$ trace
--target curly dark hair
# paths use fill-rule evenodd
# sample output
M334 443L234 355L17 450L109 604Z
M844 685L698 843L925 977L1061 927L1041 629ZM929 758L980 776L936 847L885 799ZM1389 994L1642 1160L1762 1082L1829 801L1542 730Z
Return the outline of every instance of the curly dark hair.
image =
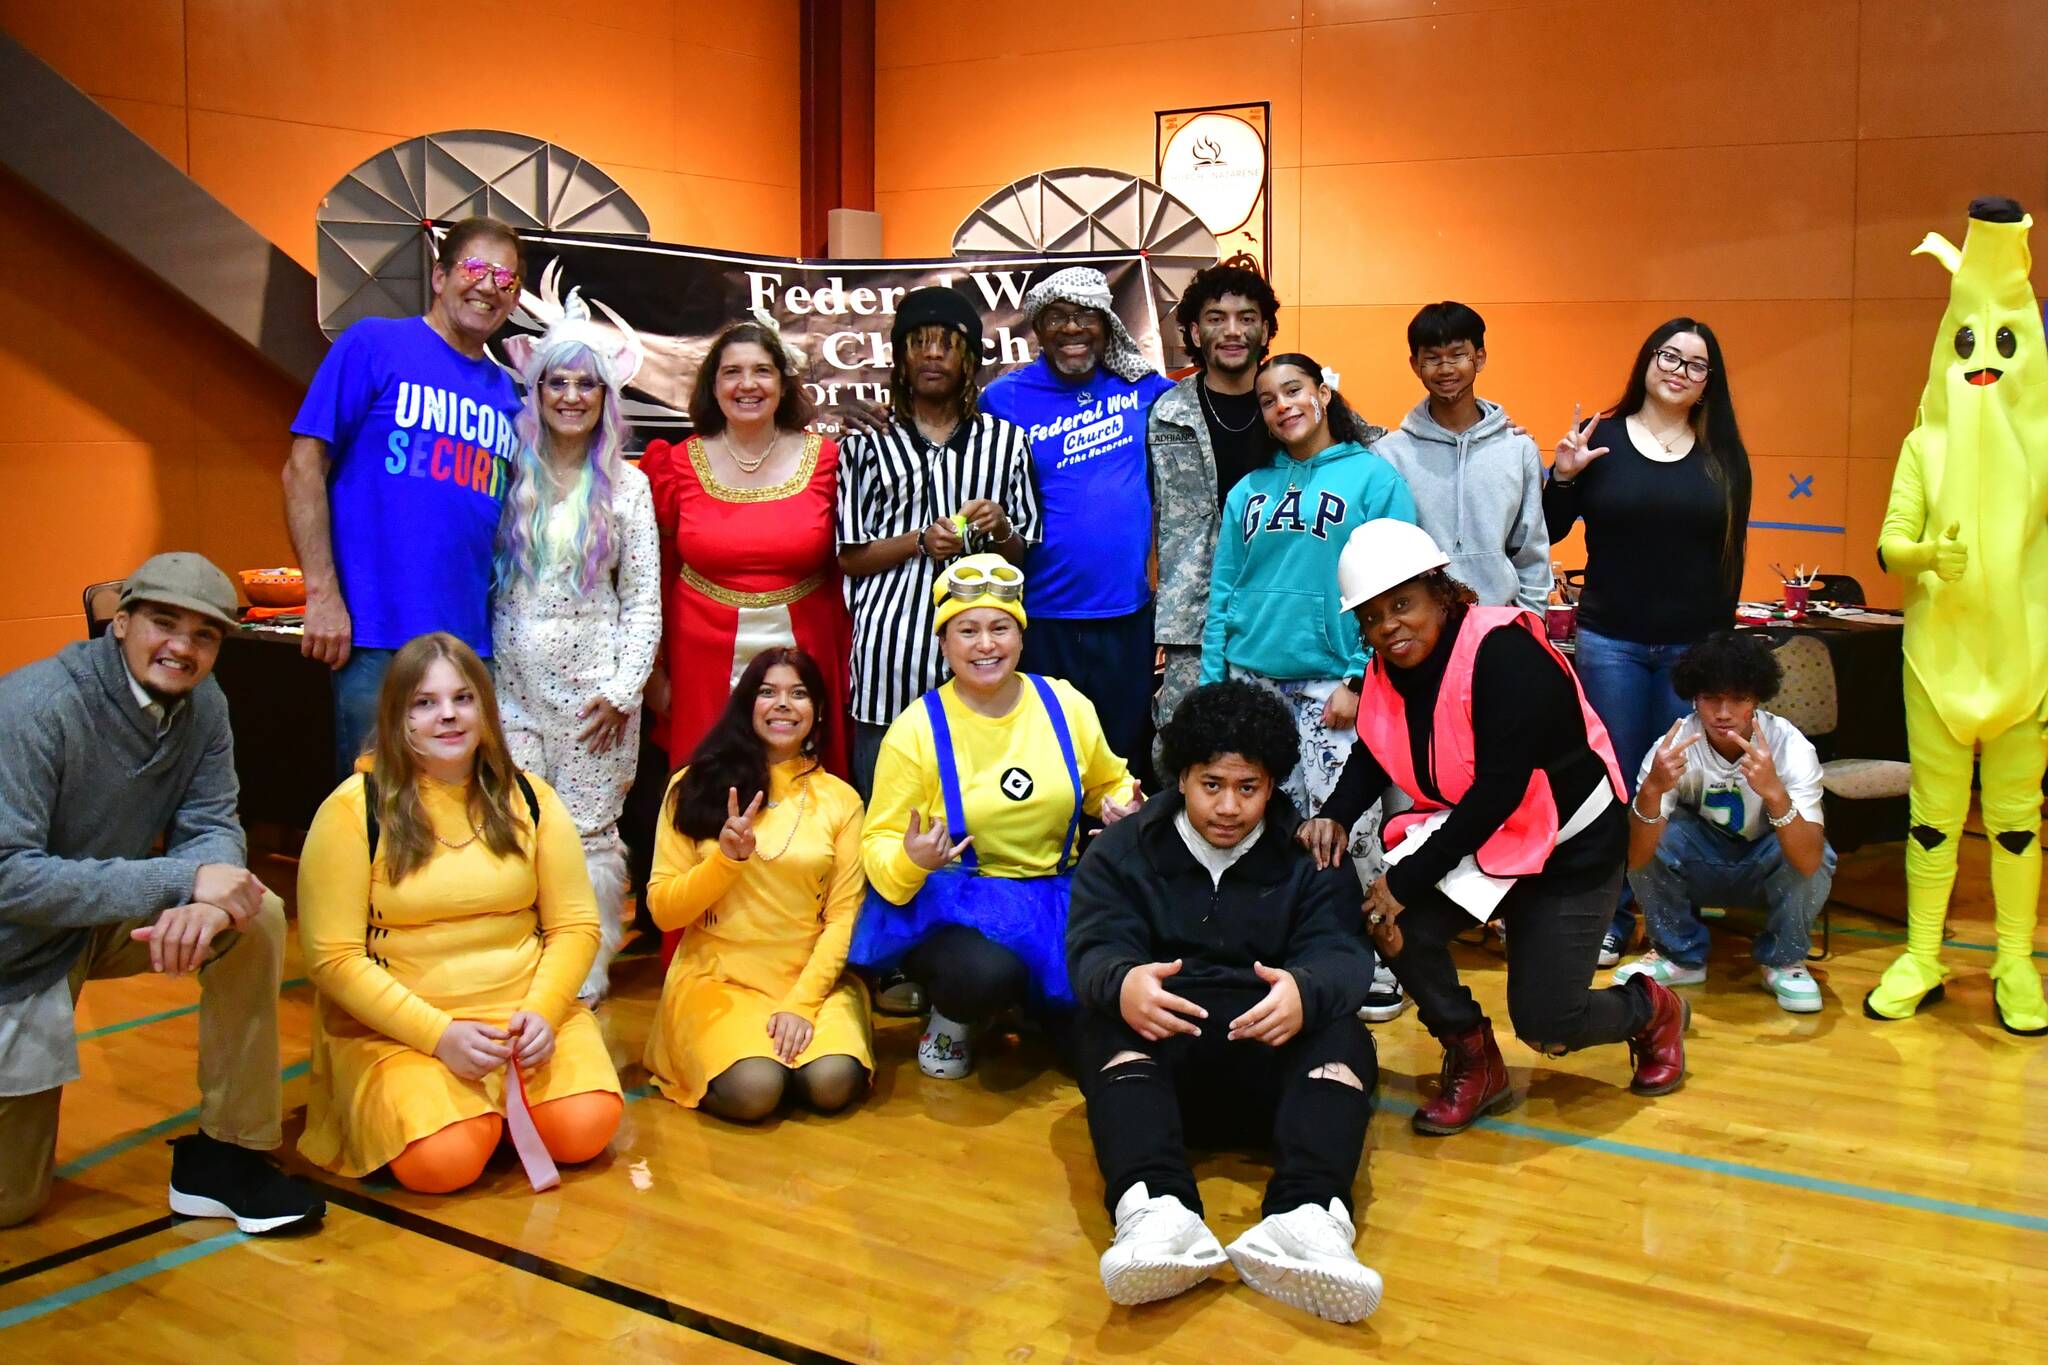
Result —
M1249 682L1230 680L1201 686L1184 698L1159 734L1165 776L1178 777L1190 768L1227 754L1235 754L1264 769L1276 784L1285 779L1299 761L1299 742L1292 719L1284 703L1272 693Z
M1200 363L1201 356L1194 331L1203 309L1210 303L1232 293L1244 298L1259 308L1266 326L1266 346L1260 348L1261 358L1277 335L1277 316L1280 304L1270 284L1255 270L1235 263L1235 258L1206 268L1196 274L1183 292L1175 307L1175 321L1181 331L1186 351Z
M1753 634L1724 629L1691 646L1673 666L1672 685L1675 692L1688 703L1700 695L1746 697L1761 705L1775 698L1782 682L1782 668L1769 642Z

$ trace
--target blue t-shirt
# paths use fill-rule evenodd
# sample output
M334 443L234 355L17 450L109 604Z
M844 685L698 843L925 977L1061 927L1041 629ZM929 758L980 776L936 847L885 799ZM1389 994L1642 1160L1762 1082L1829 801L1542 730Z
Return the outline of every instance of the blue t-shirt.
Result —
M494 360L464 357L421 319L362 319L343 333L323 360L292 426L293 434L320 439L330 448L328 487L332 549L357 648L395 649L420 634L444 629L463 639L484 657L491 653L489 593L500 502L516 440L512 419L521 405L514 382Z
M1101 368L1079 384L1059 378L1042 355L1030 365L998 378L980 400L982 410L1023 427L1029 438L1042 518L1043 538L1026 559L1026 608L1034 618L1110 618L1138 612L1151 597L1147 569L1153 528L1146 443L1147 414L1152 403L1174 385L1161 374L1149 374L1132 384Z

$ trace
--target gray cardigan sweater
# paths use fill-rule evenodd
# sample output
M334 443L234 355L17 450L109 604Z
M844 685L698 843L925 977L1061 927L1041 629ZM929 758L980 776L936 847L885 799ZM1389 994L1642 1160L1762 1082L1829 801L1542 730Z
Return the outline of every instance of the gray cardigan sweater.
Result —
M0 677L0 1004L25 999L67 975L95 927L151 917L190 900L198 866L214 863L245 865L245 841L236 817L238 792L225 696L210 677L196 688L161 736L135 699L117 641L109 633ZM164 852L153 856L160 835Z

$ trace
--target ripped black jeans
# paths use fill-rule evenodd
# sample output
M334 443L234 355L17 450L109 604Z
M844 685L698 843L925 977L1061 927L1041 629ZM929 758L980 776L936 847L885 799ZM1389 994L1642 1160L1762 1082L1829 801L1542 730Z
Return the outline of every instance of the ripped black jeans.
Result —
M1262 1204L1265 1215L1337 1199L1350 1210L1377 1079L1376 1051L1366 1027L1351 1014L1302 1032L1280 1047L1227 1039L1229 1021L1261 1000L1264 990L1182 992L1210 1012L1199 1037L1179 1034L1148 1043L1118 1017L1083 1010L1079 1023L1079 1079L1087 1104L1087 1117L1111 1217L1128 1188L1142 1181L1151 1195L1173 1194L1198 1215L1203 1210L1186 1149L1189 1140L1208 1148L1270 1148L1275 1166ZM1359 1085L1309 1075L1325 1065L1347 1067ZM1104 1068L1125 1052L1141 1053L1145 1060Z
M1620 869L1588 891L1547 893L1538 882L1525 881L1511 890L1500 906L1506 937L1508 1011L1516 1035L1534 1050L1554 1054L1628 1040L1648 1025L1652 1011L1646 993L1628 986L1591 989L1601 941L1611 917L1621 878ZM1415 1004L1424 1027L1438 1038L1463 1033L1490 1021L1461 979L1449 948L1451 938L1475 925L1474 917L1434 891L1403 909L1397 920L1404 941L1401 955L1385 960Z

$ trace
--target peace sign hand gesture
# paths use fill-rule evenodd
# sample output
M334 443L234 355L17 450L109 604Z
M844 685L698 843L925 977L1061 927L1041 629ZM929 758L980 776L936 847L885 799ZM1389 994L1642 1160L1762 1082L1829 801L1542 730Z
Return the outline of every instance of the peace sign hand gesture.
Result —
M973 842L972 834L949 846L949 837L944 813L934 813L928 826L921 827L919 812L912 809L903 839L904 852L916 865L928 872L939 871L955 859Z
M757 792L743 813L739 805L736 788L728 788L728 816L718 835L719 848L726 857L734 861L744 861L751 857L755 848L753 822L765 802L765 792Z
M1556 446L1552 474L1554 479L1568 481L1575 479L1594 460L1608 453L1609 447L1589 448L1590 434L1599 421L1599 414L1582 420L1580 404L1575 404L1572 427Z
M1681 741L1679 736L1692 716L1679 717L1658 744L1649 773L1639 785L1638 796L1647 795L1654 801L1660 800L1664 794L1676 788L1686 773L1689 761L1688 752L1697 739Z
M1778 772L1770 745L1753 724L1751 737L1737 737L1745 754L1737 766L1742 778L1768 810L1790 803L1789 795Z

